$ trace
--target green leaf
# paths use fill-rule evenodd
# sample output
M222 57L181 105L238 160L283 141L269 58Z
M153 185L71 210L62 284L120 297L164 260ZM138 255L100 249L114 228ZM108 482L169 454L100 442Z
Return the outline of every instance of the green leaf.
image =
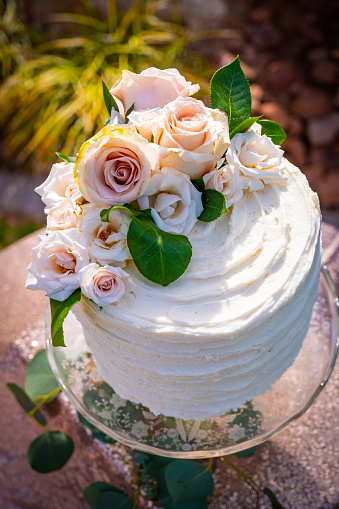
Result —
M234 129L230 134L230 139L232 139L236 133L243 133L247 131L251 126L261 118L261 116L257 116L259 117L251 117L245 120Z
M174 504L176 504L180 501L198 501L204 499L213 492L213 478L207 468L191 460L173 460L165 469L164 474L167 488L173 500Z
M14 383L7 383L7 386L11 391L15 397L20 406L24 409L26 413L30 412L36 406L31 400L24 390ZM34 415L34 419L43 426L47 425L46 424L46 420L39 410L37 410Z
M257 446L256 446L249 448L242 451L236 452L238 453L233 453L234 456L241 457L249 457L254 455L257 448Z
M134 217L131 221L127 235L127 244L134 262L136 266L142 275L154 283L166 286L179 278L184 272L188 266L192 255L192 247L187 237L182 235L176 235L162 231L155 224L147 212L143 211L138 217Z
M137 211L135 207L132 205L127 203L121 206L120 205L116 206L112 206L111 208L101 210L100 215L102 221L105 222L109 222L109 217L110 213L114 210L125 210L125 211L134 213L139 216L140 212L141 211Z
M199 178L191 179L191 182L194 186L199 192L203 192L205 189L205 185L204 181L202 177Z
M29 397L33 400L39 396L49 394L59 387L56 379L50 367L47 357L46 350L40 350L34 357L29 364L26 371L25 390ZM57 395L57 394L49 398L48 402L52 401Z
M99 481L100 482L95 482L88 486L83 490L83 494L85 499L89 505L91 509L96 509L97 507L96 503L97 499L102 493L109 492L113 492L124 495L127 495L125 491L115 486L105 482Z
M58 152L54 153L61 159L66 162L71 163L75 163L76 159L76 157L70 157Z
M114 439L102 432L88 421L78 412L78 417L81 424L85 427L90 430L93 436L93 438L95 438L104 443L115 443L116 441Z
M210 222L215 220L223 214L228 211L225 198L223 194L213 189L205 189L202 193L202 199L203 211L198 218L201 221L206 222Z
M171 458L161 456L157 456L150 454L139 452L134 460L136 464L140 463L144 464L146 472L155 478L157 478L157 474L165 467L174 460Z
M111 116L111 112L112 108L119 112L119 109L117 104L114 98L109 91L109 90L103 79L102 80L103 96L104 100L109 116Z
M59 431L49 431L43 433L36 438L30 445L27 452L27 459L31 467L39 473L47 473L61 469L72 455L74 448L73 440L63 432Z
M233 62L228 65L223 67L217 71L212 78L211 83L211 104L213 108L217 108L223 111L228 115L229 127L230 133L240 124L250 116L251 108L251 95L248 81L243 72L240 65L239 55Z
M128 118L131 112L134 111L135 103L133 103L127 111L125 115L125 120L128 120Z
M265 487L263 490L263 492L269 497L273 509L286 509L278 500L275 495L269 488Z
M105 126L106 126L110 123L111 119L110 117L106 119Z
M126 493L126 495L121 494L113 491L106 491L101 494L97 497L95 508L98 509L133 509L134 505L133 503Z
M273 143L277 145L281 145L284 140L285 140L287 136L286 133L282 127L277 123L273 121L263 119L265 120L259 120L258 122L262 127L262 129L261 134L269 137L272 139Z
M60 346L65 347L63 329L63 323L69 312L74 305L80 301L81 297L81 292L80 288L74 291L65 301L58 301L50 298L51 316L51 328L52 342L54 347Z

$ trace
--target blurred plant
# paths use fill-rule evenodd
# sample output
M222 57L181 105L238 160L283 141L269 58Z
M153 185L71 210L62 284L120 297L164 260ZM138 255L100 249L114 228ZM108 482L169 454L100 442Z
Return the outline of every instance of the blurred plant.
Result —
M54 152L58 150L69 155L74 155L82 143L102 127L106 119L102 98L100 74L111 88L120 75L123 68L139 73L142 69L152 66L163 68L176 66L191 81L200 83L202 87L201 95L206 93L211 72L203 58L188 49L189 44L208 37L227 36L228 30L191 33L182 26L176 1L172 0L173 20L167 23L156 16L157 0L135 1L126 13L118 16L114 0L107 0L107 16L104 20L88 0L78 0L82 14L70 13L54 14L48 22L72 28L72 35L36 43L39 36L26 29L17 19L14 1L10 0L6 7L1 2L1 38L0 55L2 83L0 87L0 128L6 128L6 134L3 140L6 156L20 164L25 163L36 170L41 170L50 165Z

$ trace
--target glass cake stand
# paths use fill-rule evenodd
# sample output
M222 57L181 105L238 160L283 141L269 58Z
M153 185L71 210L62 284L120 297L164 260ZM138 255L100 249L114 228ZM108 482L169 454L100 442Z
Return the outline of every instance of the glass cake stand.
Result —
M295 362L272 387L266 394L262 394L221 416L200 421L178 419L164 415L156 416L140 404L134 404L118 396L110 386L101 379L90 351L84 340L81 326L72 313L66 319L64 325L66 348L53 348L50 335L50 314L48 309L46 315L46 338L48 359L59 384L75 407L89 422L106 434L130 447L153 454L177 458L202 458L213 457L235 453L256 446L270 438L299 417L309 408L328 380L335 364L339 346L338 335L338 303L333 282L327 268L322 267L318 296L313 312L310 328Z

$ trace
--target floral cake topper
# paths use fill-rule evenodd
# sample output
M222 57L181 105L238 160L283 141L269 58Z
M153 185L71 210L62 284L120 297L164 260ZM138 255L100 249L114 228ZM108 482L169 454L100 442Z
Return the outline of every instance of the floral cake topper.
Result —
M47 231L33 251L26 284L26 288L44 290L51 299L53 344L64 347L62 323L69 310L84 295L100 307L117 302L126 291L133 291L133 279L124 269L132 260L142 275L153 283L166 286L177 280L188 267L192 254L192 248L188 237L197 221L210 222L218 219L242 198L244 193L259 191L269 184L281 185L287 182L283 152L279 147L287 135L276 122L250 116L251 106L250 88L237 57L232 63L218 70L211 79L211 108L205 106L203 102L192 97L200 87L189 82L175 69L162 70L150 68L138 74L123 70L121 79L109 90L103 81L104 101L110 116L105 125L96 135L82 145L76 158L57 154L64 162L54 164L46 181L36 189L45 205Z

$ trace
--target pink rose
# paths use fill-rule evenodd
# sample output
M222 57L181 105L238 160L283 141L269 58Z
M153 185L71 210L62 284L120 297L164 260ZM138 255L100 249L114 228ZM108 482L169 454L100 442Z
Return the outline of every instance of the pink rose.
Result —
M126 290L131 291L134 286L129 279L129 275L119 267L106 266L100 266L94 263L92 263L82 269L79 274L82 293L98 305L102 306L116 302L123 296Z
M167 103L172 101L178 97L187 97L196 93L200 88L198 84L194 84L187 82L183 76L174 68L163 70L152 67L142 71L139 75L129 71L122 71L122 76L110 91L112 95L121 100L126 111L134 104L134 110L144 110L158 107L162 108Z
M158 168L158 155L152 144L150 144L132 128L117 126L106 126L92 139L84 143L79 153L75 166L78 176L80 190L88 202L104 206L118 205L135 200L142 194L149 181L152 171Z
M172 167L188 175L192 178L197 178L202 176L213 168L229 146L229 133L227 115L219 110L208 108L202 102L190 97L184 98L180 97L165 106L157 116L153 127L154 141L159 147L160 167Z

